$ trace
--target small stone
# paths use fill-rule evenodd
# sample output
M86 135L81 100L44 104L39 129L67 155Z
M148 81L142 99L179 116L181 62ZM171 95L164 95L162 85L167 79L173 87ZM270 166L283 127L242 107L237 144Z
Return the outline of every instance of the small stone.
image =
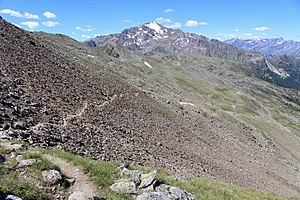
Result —
M128 169L129 168L129 164L127 163L126 163L122 164L122 165L118 167L118 169L123 170L124 169Z
M86 194L80 191L74 191L68 198L68 200L88 200L89 198Z
M150 185L154 182L157 172L157 170L155 170L153 171L148 174L142 174L141 177L141 183L139 187L140 188L144 188Z
M123 182L119 182L114 184L110 186L110 189L118 193L122 193L135 194L137 193L136 185L133 182L129 181L121 181Z
M17 168L21 168L32 165L36 163L41 162L40 160L34 159L29 159L25 160L21 160L16 167Z
M6 160L4 156L0 154L0 165L4 163Z
M66 181L70 183L72 185L75 183L76 179L74 178L66 178Z
M18 161L21 161L23 159L23 155L17 155L15 159Z
M44 182L48 185L53 185L57 184L61 179L62 181L62 176L60 172L56 170L55 170L51 169L53 170L48 170L42 171L42 177Z
M26 123L23 121L16 121L18 122L14 122L12 127L15 129L26 130Z
M9 195L4 199L7 200L21 200L23 199L19 197L14 195Z

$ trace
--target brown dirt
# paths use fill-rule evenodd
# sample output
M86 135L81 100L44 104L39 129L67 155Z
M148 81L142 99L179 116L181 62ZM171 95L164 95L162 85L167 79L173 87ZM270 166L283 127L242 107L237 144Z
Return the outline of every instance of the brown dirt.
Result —
M44 154L43 157L59 167L63 175L69 178L74 178L75 180L74 184L67 190L71 193L70 194L75 191L79 191L84 193L85 194L90 198L101 195L100 194L100 188L97 187L89 178L84 172L82 168L80 166L76 166L62 159L52 155L46 154Z

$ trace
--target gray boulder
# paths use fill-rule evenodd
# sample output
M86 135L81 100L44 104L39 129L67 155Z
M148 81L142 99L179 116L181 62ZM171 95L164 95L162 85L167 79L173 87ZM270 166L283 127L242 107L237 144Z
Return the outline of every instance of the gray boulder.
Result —
M173 199L188 200L195 200L195 197L189 193L177 187L170 186L165 184L162 184L155 188L157 192L165 193L169 195L171 198L169 199Z
M7 150L16 151L16 150L25 151L28 149L25 145L21 144L17 144L3 143L2 146L4 146Z
M124 181L119 182L114 184L110 186L110 189L118 193L125 193L132 194L136 194L137 192L136 186L134 182L124 180Z
M153 171L148 174L142 174L141 177L141 182L139 186L139 188L143 188L147 187L153 183L157 174L157 170L155 170Z
M16 167L17 168L22 168L32 165L36 163L41 162L40 160L34 159L29 159L25 160L21 160Z
M137 196L137 200L169 200L171 198L167 193L159 192L145 192Z
M6 195L8 196L4 199L7 200L21 200L23 199L19 197L14 195Z
M130 176L129 180L133 182L137 185L139 185L141 182L141 176L143 173L143 171L139 170L129 170L126 168L124 168L121 173L122 177L124 175Z
M62 181L62 176L60 172L56 170L55 170L51 169L53 170L48 170L42 171L42 177L44 182L48 185L53 185L57 184L61 179Z
M68 200L89 200L89 197L84 193L80 191L74 191L68 198Z

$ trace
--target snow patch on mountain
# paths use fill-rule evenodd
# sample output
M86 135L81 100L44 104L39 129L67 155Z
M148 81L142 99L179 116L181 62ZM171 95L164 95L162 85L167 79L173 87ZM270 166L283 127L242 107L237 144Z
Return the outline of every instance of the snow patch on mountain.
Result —
M144 64L150 68L152 68L152 67L149 63L145 61Z
M150 23L143 25L145 26L156 31L158 33L163 34L163 30L160 25L155 22L150 22Z
M283 69L277 68L270 63L266 58L265 60L266 64L271 71L280 76L283 78L286 78L290 75Z

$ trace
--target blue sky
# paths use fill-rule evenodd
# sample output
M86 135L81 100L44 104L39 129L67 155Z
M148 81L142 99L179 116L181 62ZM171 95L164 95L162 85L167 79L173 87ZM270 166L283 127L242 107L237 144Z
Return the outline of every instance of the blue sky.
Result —
M156 21L164 25L175 28L179 28L185 31L201 34L210 38L216 38L222 40L235 37L244 38L251 38L260 37L265 38L282 37L288 40L293 40L300 41L300 0L183 0L153 0L149 1L135 0L36 0L0 0L0 15L5 19L27 30L36 31L41 31L65 34L78 40L82 41L94 36L120 32L124 29L140 25L152 21Z

